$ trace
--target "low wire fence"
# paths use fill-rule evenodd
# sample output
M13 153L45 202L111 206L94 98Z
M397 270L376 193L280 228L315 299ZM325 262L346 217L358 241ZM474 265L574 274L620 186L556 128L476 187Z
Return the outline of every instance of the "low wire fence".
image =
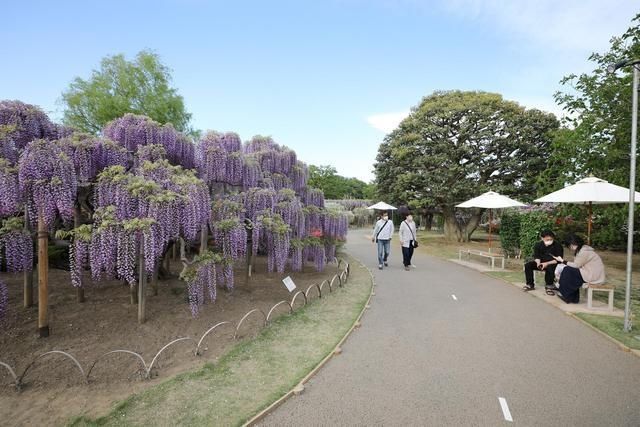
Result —
M87 384L97 379L90 376L97 365L104 363L115 355L123 354L131 356L139 365L138 373L146 380L158 375L158 359L167 350L177 344L188 344L193 346L193 357L202 356L201 350L206 338L218 330L224 328L233 333L233 339L237 340L242 336L240 332L243 325L248 318L258 316L261 320L261 328L267 327L273 320L273 316L281 306L291 315L296 310L309 304L313 296L320 300L327 291L330 293L346 284L350 275L350 264L342 259L333 258L337 265L337 273L319 283L312 284L304 291L297 291L290 300L282 300L273 305L267 313L258 308L250 310L236 323L228 321L219 322L206 330L198 340L191 337L179 337L169 342L161 348L148 364L140 353L126 349L115 349L100 355L87 365L89 369L85 369L75 356L68 352L60 350L51 350L36 356L22 371L20 375L16 374L17 370L7 363L0 361L0 365L9 375L13 381L6 385L20 392L26 384L25 379L32 368L44 359L56 356L64 358L77 367L78 374L83 382Z

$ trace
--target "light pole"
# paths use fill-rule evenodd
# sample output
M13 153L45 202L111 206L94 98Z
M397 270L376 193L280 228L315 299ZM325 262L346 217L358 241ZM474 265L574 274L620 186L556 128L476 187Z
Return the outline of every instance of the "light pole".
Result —
M629 199L628 222L627 256L626 277L625 301L624 322L624 331L628 332L632 329L632 324L630 316L630 304L631 292L632 270L633 238L634 228L635 185L636 163L637 120L638 100L638 87L640 76L640 72L638 68L640 60L636 59L626 59L611 65L607 69L609 73L614 73L617 69L628 66L633 66L632 105L632 124L631 137L630 160Z

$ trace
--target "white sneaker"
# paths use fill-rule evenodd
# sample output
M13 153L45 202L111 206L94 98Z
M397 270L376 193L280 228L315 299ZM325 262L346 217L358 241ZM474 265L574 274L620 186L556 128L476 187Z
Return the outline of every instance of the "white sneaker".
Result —
M416 269L414 268L418 268L413 264L410 264L410 267Z

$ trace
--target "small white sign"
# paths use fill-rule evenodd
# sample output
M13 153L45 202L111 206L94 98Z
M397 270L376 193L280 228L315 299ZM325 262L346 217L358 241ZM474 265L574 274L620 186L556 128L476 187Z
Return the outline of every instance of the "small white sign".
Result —
M288 276L287 277L282 280L282 281L290 292L291 292L296 289L296 286L292 279Z

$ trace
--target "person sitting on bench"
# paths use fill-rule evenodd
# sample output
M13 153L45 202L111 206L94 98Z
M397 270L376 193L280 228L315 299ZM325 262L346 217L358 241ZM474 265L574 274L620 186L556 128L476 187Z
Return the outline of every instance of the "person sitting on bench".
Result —
M524 264L526 284L522 290L529 291L535 289L534 274L534 269L545 271L545 289L548 295L554 295L554 272L558 262L554 257L558 256L563 257L563 248L561 244L555 240L555 234L549 230L545 230L540 233L541 240L534 245L534 260Z
M592 247L584 244L584 240L579 236L575 235L568 235L566 242L566 246L575 253L575 258L573 262L568 262L560 256L555 257L556 261L564 265L558 281L558 289L560 298L567 303L579 303L580 289L585 282L594 285L605 283L605 268L602 260Z

